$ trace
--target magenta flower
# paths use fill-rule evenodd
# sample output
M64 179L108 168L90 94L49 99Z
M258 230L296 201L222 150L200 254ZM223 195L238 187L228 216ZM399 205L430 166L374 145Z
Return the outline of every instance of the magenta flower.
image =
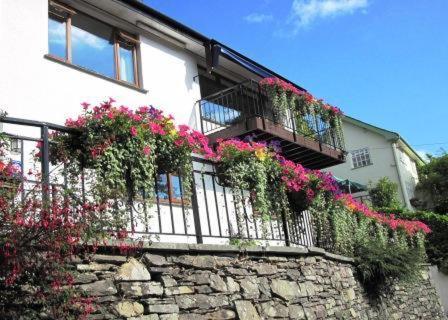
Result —
M137 130L133 125L130 130L131 135L134 137L136 136L138 132L137 131Z

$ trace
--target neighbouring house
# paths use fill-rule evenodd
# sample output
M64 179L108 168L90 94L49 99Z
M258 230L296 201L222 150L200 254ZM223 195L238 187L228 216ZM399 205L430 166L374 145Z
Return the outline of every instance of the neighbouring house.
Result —
M348 179L364 185L371 183L376 183L381 177L387 177L398 185L399 196L402 203L409 209L413 209L410 201L414 196L414 190L418 180L417 167L425 162L419 155L399 134L367 123L348 116L344 116L343 121L343 129L347 153L347 162L327 169L340 179ZM354 196L363 199L367 198L368 191L355 193Z
M81 110L81 102L98 103L112 97L120 104L135 108L144 105L152 105L174 116L178 124L188 124L207 135L212 143L221 138L243 137L248 135L257 140L276 141L286 158L312 169L320 169L344 162L344 141L335 128L318 116L310 114L301 125L306 131L297 130L298 124L290 109L280 120L273 110L273 104L258 83L262 79L272 77L288 82L297 90L306 90L218 41L207 37L135 0L98 1L94 0L17 0L0 2L0 39L9 46L0 54L0 68L8 75L0 80L0 107L12 118L34 120L26 123L19 120L2 121L2 130L14 136L10 156L25 173L33 164L29 156L38 141L43 139L49 131L57 131L67 118L77 117ZM195 179L197 207L183 197L181 180L177 176L164 174L156 178L159 189L154 213L138 231L148 234L158 234L160 241L191 242L204 241L223 243L236 233L245 233L246 238L261 239L260 221L251 219L251 209L248 203L243 232L237 224L232 194L216 182L212 165L195 162ZM296 243L311 244L309 224L285 226L281 220L270 221L269 238L274 242L285 242L285 232L296 238Z

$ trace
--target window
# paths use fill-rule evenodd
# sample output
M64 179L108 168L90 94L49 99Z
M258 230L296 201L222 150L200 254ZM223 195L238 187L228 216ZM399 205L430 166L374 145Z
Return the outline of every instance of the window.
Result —
M73 10L63 5L50 1L48 27L48 43L49 55L58 59L86 69L107 77L133 84L139 87L137 64L137 57L136 52L139 42L134 36L118 30L85 14Z
M159 201L164 202L169 202L181 204L182 202L183 192L180 177L174 174L159 174L157 177L157 194ZM188 203L184 199L185 204Z
M364 148L352 151L351 152L352 158L353 168L358 168L370 165L372 164L370 156L369 149L367 148Z

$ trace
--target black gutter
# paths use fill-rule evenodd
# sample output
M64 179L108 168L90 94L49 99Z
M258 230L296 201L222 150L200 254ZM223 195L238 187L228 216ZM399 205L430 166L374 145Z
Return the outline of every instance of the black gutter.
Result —
M176 31L183 33L204 43L204 44L209 43L210 39L202 34L177 21L162 13L146 5L142 1L136 0L118 0L124 3L129 5L145 14L150 16L171 27Z
M288 82L296 87L301 90L306 91L306 89L305 89L275 72L271 70L251 59L247 57L233 49L221 43L216 40L212 39L212 43L220 46L224 48L234 54L240 57L240 58L261 69L275 77L279 78L284 81Z
M306 91L305 89L277 73L249 58L214 39L211 39L191 28L148 6L141 1L137 0L118 0L138 10L145 14L154 18L162 23L167 25L174 29L174 30L187 35L202 42L206 50L211 50L214 45L217 45L223 48L250 64L262 70L266 73L290 83L301 90ZM241 65L241 62L228 55L223 54L227 58L232 60L236 63ZM250 70L250 71L258 74L259 76L264 77L264 74L259 73L255 70Z

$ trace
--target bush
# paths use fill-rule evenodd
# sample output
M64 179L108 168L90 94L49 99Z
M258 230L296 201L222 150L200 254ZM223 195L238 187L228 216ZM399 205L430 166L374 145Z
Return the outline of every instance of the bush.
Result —
M405 281L413 279L417 276L420 269L420 265L423 261L417 249L405 248L395 244L383 246L378 242L370 241L355 247L356 263L359 278L368 292L373 294L380 292L390 281L397 280Z
M445 154L440 157L431 157L430 162L419 168L419 182L416 187L418 201L419 199L421 203L421 209L434 211L440 214L448 214L448 154Z
M397 184L393 182L387 177L383 177L378 181L374 187L369 188L369 194L372 201L372 205L376 208L386 207L389 208L398 208L402 205L398 199L398 188Z
M405 219L418 220L425 222L430 227L432 231L426 238L426 248L429 262L438 266L440 270L446 274L448 274L448 216L426 211L410 212L409 211L398 214Z

